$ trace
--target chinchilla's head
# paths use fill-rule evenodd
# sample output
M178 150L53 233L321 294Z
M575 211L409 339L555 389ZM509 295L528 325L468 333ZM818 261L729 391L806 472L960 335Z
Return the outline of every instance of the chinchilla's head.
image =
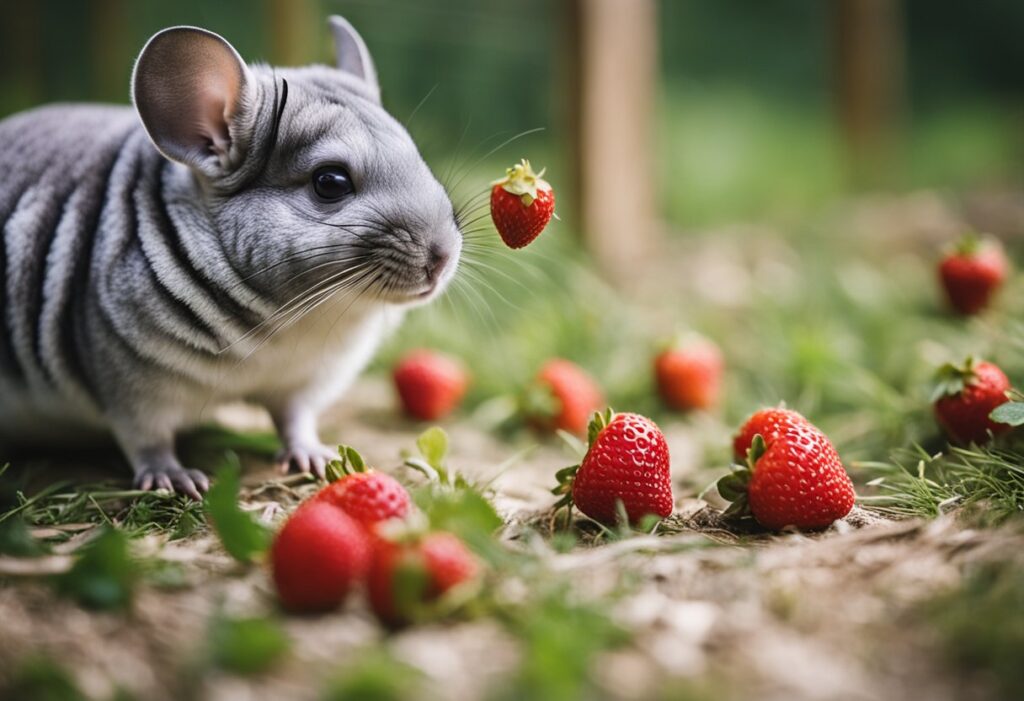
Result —
M133 74L133 100L152 141L167 158L188 167L195 176L195 201L214 228L231 267L254 289L279 302L306 296L336 294L401 304L426 301L439 293L453 277L463 242L449 197L421 157L405 128L382 108L374 64L361 37L343 18L331 17L338 65L275 69L260 65L247 66L228 42L213 33L190 27L169 28L152 37L141 53Z

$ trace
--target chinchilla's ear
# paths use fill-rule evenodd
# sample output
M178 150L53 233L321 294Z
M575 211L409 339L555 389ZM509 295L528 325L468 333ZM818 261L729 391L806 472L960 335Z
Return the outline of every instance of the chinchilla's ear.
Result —
M362 80L368 87L375 98L379 101L380 91L376 70L368 49L362 37L347 20L337 15L333 15L328 19L334 39L336 59L336 65L338 69L353 75Z
M212 178L227 174L243 160L249 137L247 107L252 104L253 78L245 64L233 47L219 35L199 28L182 26L166 29L154 35L144 47L136 63L132 79L132 98L145 128L158 149L168 158L183 163Z

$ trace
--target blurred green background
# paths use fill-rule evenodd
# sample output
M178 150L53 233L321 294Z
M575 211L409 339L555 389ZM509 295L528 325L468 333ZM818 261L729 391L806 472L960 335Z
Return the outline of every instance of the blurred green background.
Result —
M464 158L483 141L542 126L546 131L522 144L535 160L559 173L571 137L567 116L571 77L565 63L573 19L570 0L302 0L298 2L110 0L2 0L0 8L0 116L41 103L60 100L127 101L130 70L135 55L152 32L174 24L197 24L223 34L251 61L330 61L330 40L323 20L329 12L347 15L364 35L377 60L387 107L403 119L430 93L411 126L429 161L441 166L450 158ZM833 14L836 3L787 0L746 3L705 0L662 0L659 5L660 74L657 116L660 213L672 224L687 228L740 218L797 213L841 195L848 187L837 130ZM897 5L905 59L905 90L898 115L899 143L885 186L896 190L976 184L980 182L1019 183L1024 169L1024 41L1024 4L1011 0L907 0ZM520 155L514 149L495 160L502 163Z

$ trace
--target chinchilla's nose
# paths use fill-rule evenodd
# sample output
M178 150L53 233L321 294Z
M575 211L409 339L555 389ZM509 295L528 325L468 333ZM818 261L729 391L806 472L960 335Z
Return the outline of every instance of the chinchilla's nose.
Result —
M449 252L438 246L434 245L429 248L427 263L425 267L426 277L430 283L435 283L442 273L451 257Z

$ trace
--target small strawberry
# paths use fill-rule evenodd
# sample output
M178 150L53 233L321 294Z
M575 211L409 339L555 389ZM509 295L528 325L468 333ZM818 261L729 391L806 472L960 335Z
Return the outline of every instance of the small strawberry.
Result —
M371 552L368 534L359 523L340 509L319 500L312 500L299 507L285 523L277 535L271 549L272 574L280 600L286 608L297 611L314 611L327 610L340 606L355 583L361 580L368 568Z
M430 350L414 350L406 355L396 366L393 372L393 379L402 405L406 413L415 418L428 421L438 419L450 413L461 401L469 382L468 375L460 363L445 355Z
M678 342L658 354L654 361L655 380L660 394L666 405L677 410L708 409L716 405L719 399L724 362L720 351L716 345L704 338L687 342Z
M1010 425L994 422L988 417L992 410L1008 401L1006 393L1010 388L1010 381L998 366L985 361L976 361L969 356L963 365L958 367L950 363L941 367L937 373L937 382L933 398L935 415L938 422L952 440L961 444L987 442L990 430L993 436L1010 430Z
M527 389L523 399L523 411L531 425L546 430L562 430L575 434L583 434L586 430L591 415L605 404L602 391L594 379L577 365L567 360L555 358L548 361L542 366L533 382Z
M960 314L969 315L976 313L987 307L993 295L1003 282L1007 274L1008 262L1000 245L993 240L981 241L975 236L967 235L959 242L953 251L945 256L939 265L939 277L951 307Z
M379 523L392 519L401 519L408 515L411 507L411 501L408 491L390 475L366 468L365 462L358 452L348 446L342 446L338 449L342 459L331 463L328 467L328 474L337 478L318 492L314 499L339 507L365 527L371 529Z
M852 483L830 441L821 431L808 422L780 426L774 440L767 444L761 433L756 435L749 450L745 467L734 466L734 470L717 483L719 495L733 503L725 513L730 516L741 516L749 513L764 527L777 530L790 526L802 529L820 529L847 515L854 505L855 495Z
M734 458L741 463L745 462L747 454L755 436L760 434L769 445L789 426L808 423L805 417L795 411L780 407L761 409L750 416L742 426L733 439Z
M616 525L622 508L631 524L636 524L647 515L654 515L663 518L671 514L674 502L671 483L669 451L664 437L656 424L646 417L630 413L615 414L608 410L604 414L596 413L589 427L589 447L580 465L560 470L557 476L560 484L552 493L564 495L558 505L573 503L587 516L606 525Z
M515 249L523 248L537 238L554 214L555 196L550 184L542 179L544 172L534 173L528 160L524 160L508 169L506 177L492 183L490 206L492 219L499 234L508 247Z
M480 563L457 536L444 532L434 532L403 542L397 542L381 539L377 540L367 579L367 589L371 607L381 622L395 626L430 616L433 607L445 596L451 597L458 587L467 592L477 582L480 571Z

